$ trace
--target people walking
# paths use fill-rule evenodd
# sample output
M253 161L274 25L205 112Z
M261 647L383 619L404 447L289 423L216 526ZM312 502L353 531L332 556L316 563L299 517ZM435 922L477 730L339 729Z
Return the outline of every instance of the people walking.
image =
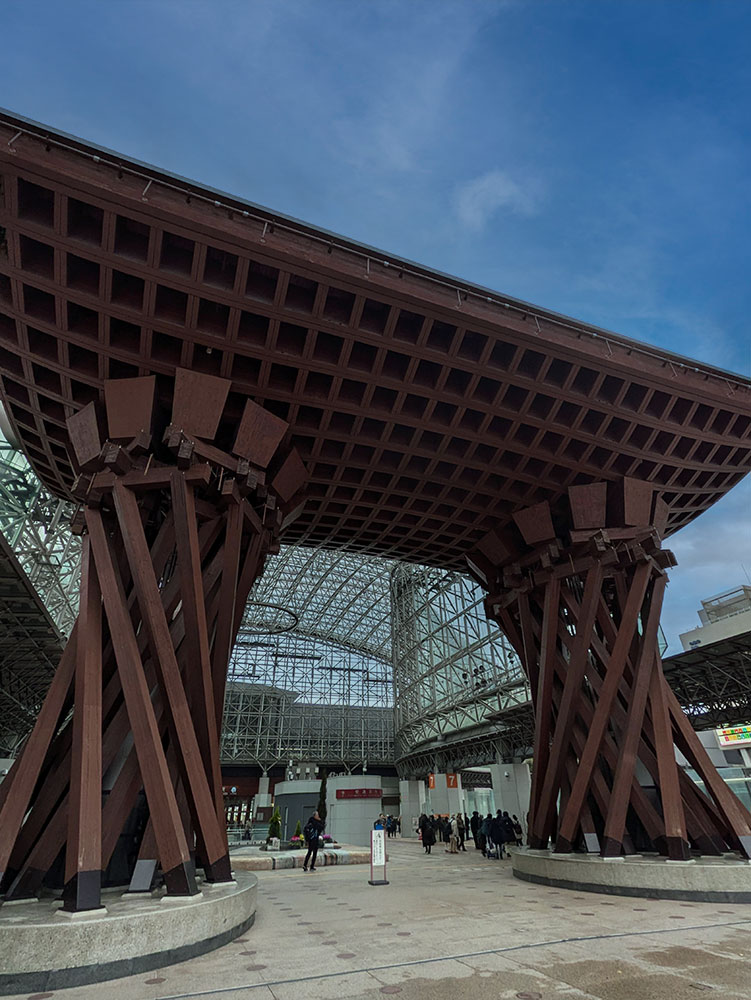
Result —
M505 832L501 810L499 808L495 817L491 821L491 836L494 848L497 848L497 855L498 859L502 859L504 855Z
M507 855L508 853L508 846L516 843L516 834L513 821L509 815L508 811L504 811L502 815L502 826L504 839Z
M458 822L456 816L450 816L446 823L446 828L449 835L449 846L445 852L454 854L458 853Z
M484 856L489 858L492 850L491 824L493 817L489 812L480 825L479 832L481 849Z
M517 846L523 846L523 832L522 827L517 816L513 814L512 818L514 833Z
M304 828L303 833L308 849L304 860L303 871L316 871L315 864L322 834L326 825L321 819L318 811L315 811Z
M471 818L469 822L469 826L474 842L476 849L480 850L479 835L480 827L482 820L477 810L474 810Z
M436 840L435 833L431 820L424 812L420 817L418 823L418 829L421 835L422 844L426 854L430 855L432 846L434 845Z
M441 817L441 823L442 839L445 844L449 844L451 835L451 816L446 817Z
M465 825L465 816L460 813L458 813L456 817L458 832L458 849L466 852L465 841L466 828Z

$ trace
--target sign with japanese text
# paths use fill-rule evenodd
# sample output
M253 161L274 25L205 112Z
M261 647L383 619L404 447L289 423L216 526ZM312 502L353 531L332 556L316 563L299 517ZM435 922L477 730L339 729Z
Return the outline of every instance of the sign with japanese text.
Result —
M336 789L336 799L382 799L382 789L378 788L353 788L351 789Z
M372 861L373 867L380 867L385 866L385 836L383 830L372 830Z
M735 747L746 745L751 745L751 724L747 725L728 727L723 729L715 730L720 746Z
M369 885L385 885L389 884L386 878L386 860L385 831L382 829L375 829L371 831L371 845L370 874Z

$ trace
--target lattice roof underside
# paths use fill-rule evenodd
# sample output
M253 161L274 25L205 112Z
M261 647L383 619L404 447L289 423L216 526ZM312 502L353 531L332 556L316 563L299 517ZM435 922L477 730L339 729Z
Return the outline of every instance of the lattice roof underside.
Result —
M676 531L716 501L751 468L751 385L737 376L611 334L333 235L5 113L0 117L0 323L1 392L13 425L38 474L57 493L68 496L74 474L66 446L65 417L99 395L103 379L155 373L166 397L176 366L231 378L230 407L238 413L248 395L291 423L291 436L310 468L309 500L284 540L372 553L448 568L463 568L465 555L490 527L507 522L512 512L542 499L556 501L570 484L629 475L653 481L670 507L668 532Z
M253 631L255 625L262 634L268 624L286 626L285 611L297 618L294 633L336 644L391 663L391 609L389 583L392 560L292 546L283 546L280 553L267 561L264 573L251 592L244 614L241 632ZM276 615L275 608L285 609Z
M751 632L747 631L676 654L664 660L663 665L665 675L695 729L703 729L748 723L751 718Z

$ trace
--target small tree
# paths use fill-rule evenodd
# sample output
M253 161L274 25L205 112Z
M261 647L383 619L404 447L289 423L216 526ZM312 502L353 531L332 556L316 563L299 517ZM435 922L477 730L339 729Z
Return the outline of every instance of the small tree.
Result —
M281 838L281 814L279 808L276 808L272 814L269 825L267 841L268 842L273 838Z
M321 821L325 823L327 812L326 808L327 786L327 773L325 769L323 769L321 782L320 786L319 797L317 808Z
M302 821L298 820L296 826L294 836L297 837L302 838L302 827L301 822Z

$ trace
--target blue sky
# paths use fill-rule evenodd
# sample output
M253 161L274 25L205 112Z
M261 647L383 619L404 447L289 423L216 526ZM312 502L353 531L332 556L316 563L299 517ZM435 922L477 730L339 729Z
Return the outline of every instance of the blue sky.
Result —
M2 7L4 50L0 68L1 106L294 216L532 302L740 373L751 375L749 249L751 194L751 62L748 58L751 5L740 0L549 0L542 2L375 0L232 2L225 0L68 0L5 0ZM750 487L746 482L671 543L680 563L673 573L662 624L674 651L678 632L694 626L699 599L743 582L751 571Z

